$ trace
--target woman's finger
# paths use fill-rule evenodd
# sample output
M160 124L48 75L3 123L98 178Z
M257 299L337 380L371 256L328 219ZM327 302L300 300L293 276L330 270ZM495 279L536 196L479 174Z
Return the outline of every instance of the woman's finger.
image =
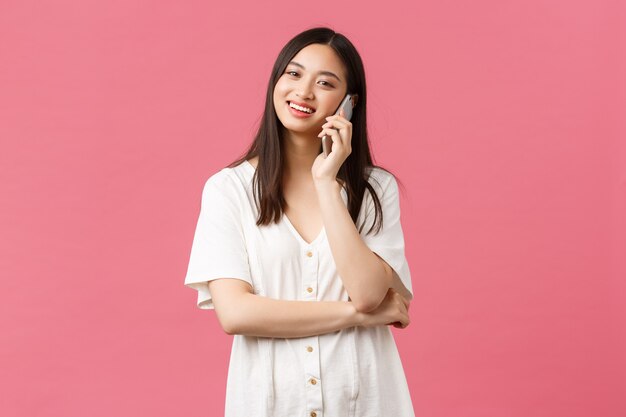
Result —
M325 135L334 137L335 135L339 137L340 137L339 131L335 129L330 128L326 127L328 128L324 128L318 135L318 137L321 137Z
M338 121L345 124L350 126L351 128L352 123L343 116L345 115L338 115L334 114L336 115L329 116L325 118L328 121Z
M395 295L396 293L398 298L399 297L402 301L406 308L408 309L410 304L410 301L401 294L395 290L393 289Z
M341 119L335 118L326 118L327 120L325 124L321 127L332 127L340 131L345 129L349 133L348 137L351 137L352 133L352 123L342 118Z
M322 130L322 132L317 137L321 137L325 135L330 136L333 140L333 142L338 142L339 144L340 145L345 147L345 142L340 133L335 129L330 128L326 128Z
M331 121L327 121L322 127L334 127L338 129L343 129L341 128L347 127L347 124L339 120L329 120Z
M322 126L323 129L327 128L331 128L336 130L347 135L347 136L351 136L351 126L349 125L338 122L328 122L323 125Z

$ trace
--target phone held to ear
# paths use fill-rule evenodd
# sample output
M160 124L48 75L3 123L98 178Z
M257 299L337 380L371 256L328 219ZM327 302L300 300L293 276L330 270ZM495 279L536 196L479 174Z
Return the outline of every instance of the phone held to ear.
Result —
M348 121L351 119L353 106L352 97L350 94L347 94L339 106L334 115L339 115L341 109L344 108L344 116ZM322 138L322 143L323 151L326 158L331 152L332 148L332 138L325 134Z

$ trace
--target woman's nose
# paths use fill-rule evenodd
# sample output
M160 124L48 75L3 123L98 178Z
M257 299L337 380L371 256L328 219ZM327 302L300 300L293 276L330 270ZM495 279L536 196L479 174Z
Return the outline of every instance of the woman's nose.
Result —
M300 92L296 94L299 96L297 97L310 98L312 97L312 89L309 85L305 83L300 88Z

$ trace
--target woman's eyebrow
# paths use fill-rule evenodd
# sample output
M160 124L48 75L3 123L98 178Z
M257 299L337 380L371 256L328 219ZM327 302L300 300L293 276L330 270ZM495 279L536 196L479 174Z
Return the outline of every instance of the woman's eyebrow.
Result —
M341 82L340 78L335 74L333 72L327 71L319 71L318 73L322 75L325 75L334 77L339 81ZM292 64L299 67L303 69L305 69L305 67L301 64L294 61L290 61L289 64Z

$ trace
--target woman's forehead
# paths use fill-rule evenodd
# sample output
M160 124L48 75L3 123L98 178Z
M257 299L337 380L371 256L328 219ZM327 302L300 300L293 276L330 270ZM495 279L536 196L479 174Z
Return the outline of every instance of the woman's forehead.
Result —
M311 44L303 48L294 56L290 62L307 71L312 72L328 71L337 74L341 79L344 72L344 67L342 62L333 49L327 45L317 44Z

